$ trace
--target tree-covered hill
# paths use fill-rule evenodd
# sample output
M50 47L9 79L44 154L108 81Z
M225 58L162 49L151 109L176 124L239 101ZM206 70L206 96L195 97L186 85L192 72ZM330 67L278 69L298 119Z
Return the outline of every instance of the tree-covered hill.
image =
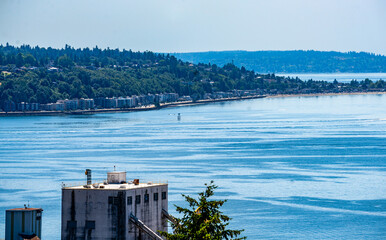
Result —
M373 82L369 80L360 82L354 81L349 84L331 83L323 81L302 81L297 78L287 78L276 76L272 74L258 74L243 67L240 68L232 64L226 64L220 68L215 64L193 64L179 60L175 56L159 54L151 52L135 52L128 50L90 48L80 49L75 49L69 46L61 49L34 47L26 45L18 47L0 45L0 108L5 101L46 103L55 102L60 99L115 97L146 94L169 93L177 93L181 96L188 95L195 99L203 98L206 93L225 92L235 90L254 90L261 94L286 94L328 92L383 90L386 86L384 81Z
M198 63L207 63L216 64L222 66L228 63L233 63L239 67L243 66L247 69L260 73L337 73L341 72L354 73L366 73L370 72L375 73L382 72L386 72L386 56L363 52L352 52L344 53L340 52L308 51L302 51L229 51L209 52L175 53L171 54L179 59L197 64Z

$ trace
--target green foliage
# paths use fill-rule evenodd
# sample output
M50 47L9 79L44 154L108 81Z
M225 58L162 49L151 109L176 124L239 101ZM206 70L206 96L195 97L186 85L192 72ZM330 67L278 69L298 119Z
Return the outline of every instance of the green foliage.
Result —
M62 67L67 68L74 66L74 62L65 54L64 56L60 56L58 59L58 66Z
M106 49L93 48L77 49L67 46L63 49L42 48L25 45L17 48L9 45L5 46L0 45L0 64L4 70L12 74L0 75L0 108L7 99L16 102L37 101L41 103L54 102L59 99L110 97L114 97L171 92L181 95L189 95L195 100L202 98L205 93L211 93L219 91L246 90L257 90L261 94L293 94L302 93L380 91L386 88L386 83L382 80L374 82L368 79L363 81L355 81L346 84L335 82L331 83L323 81L302 81L297 78L290 78L280 77L273 74L258 74L245 68L239 68L232 64L227 64L223 67L219 67L215 64L199 64L195 65L179 60L173 56L147 52L134 52L130 50ZM57 67L59 71L49 71L49 67Z
M243 230L233 230L227 229L231 218L225 215L220 210L220 208L227 200L208 200L212 197L217 186L215 186L212 180L210 184L205 184L206 190L198 194L198 200L186 195L183 195L185 199L189 204L189 208L185 208L176 206L177 213L178 212L184 216L181 218L175 218L176 223L172 223L173 233L161 232L161 235L165 237L169 240L197 240L195 239L206 240L239 239L246 239L246 237L237 238Z

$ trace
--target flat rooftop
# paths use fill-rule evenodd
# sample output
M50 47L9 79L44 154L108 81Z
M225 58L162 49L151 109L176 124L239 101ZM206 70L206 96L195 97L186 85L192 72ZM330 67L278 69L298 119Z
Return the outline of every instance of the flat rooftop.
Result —
M100 183L95 183L91 185L87 185L67 186L65 183L62 188L63 189L67 189L88 190L126 190L142 188L146 188L158 186L162 186L169 185L166 183L159 183L147 182L145 183L140 183L137 185L133 183L110 184Z
M43 209L41 208L16 208L12 209L8 209L5 211L43 211Z

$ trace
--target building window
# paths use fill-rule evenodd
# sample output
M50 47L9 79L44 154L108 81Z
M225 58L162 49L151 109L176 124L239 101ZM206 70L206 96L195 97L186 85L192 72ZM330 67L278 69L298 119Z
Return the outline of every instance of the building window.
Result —
M154 201L158 201L158 193L154 193Z
M144 203L148 203L149 201L149 194L145 194L144 197Z
M166 192L162 192L162 200L166 199Z
M116 205L119 204L119 198L117 197L109 196L108 199L108 204Z
M135 202L136 204L140 204L141 202L141 196L140 195L136 195L136 199Z
M132 196L128 196L130 197L127 197L127 205L132 205Z
M70 229L76 229L77 227L77 221L67 221L67 228Z
M95 221L92 221L86 220L85 228L88 229L95 229Z

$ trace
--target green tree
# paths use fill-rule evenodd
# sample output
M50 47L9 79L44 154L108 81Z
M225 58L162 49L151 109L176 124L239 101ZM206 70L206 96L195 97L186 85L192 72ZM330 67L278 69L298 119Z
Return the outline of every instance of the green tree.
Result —
M187 195L182 195L189 204L189 208L185 208L176 206L177 213L178 212L184 216L181 218L175 218L175 222L172 223L173 233L161 232L161 235L165 237L169 240L193 240L197 239L204 240L213 240L232 239L236 240L245 239L247 237L235 238L240 235L243 230L229 230L227 227L231 218L225 215L220 210L220 208L227 200L209 200L209 198L214 195L214 191L217 187L211 180L210 184L205 184L206 190L198 194L199 195L197 200Z
M62 67L68 68L74 66L74 62L72 61L70 57L69 58L66 54L64 55L59 57L57 63L58 61L58 65Z
M25 64L29 64L31 66L35 66L36 64L36 60L34 56L30 54L28 54L24 56L24 62Z
M18 53L16 56L16 66L19 67L23 66L24 64L24 58L22 53Z

